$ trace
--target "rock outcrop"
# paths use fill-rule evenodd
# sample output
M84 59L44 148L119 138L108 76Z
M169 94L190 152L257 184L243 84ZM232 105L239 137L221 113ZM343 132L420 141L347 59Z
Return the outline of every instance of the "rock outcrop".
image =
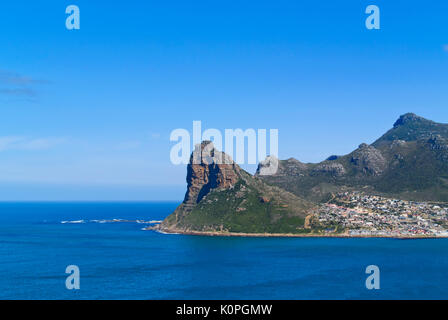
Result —
M329 161L325 161L325 162L319 164L312 169L311 174L312 175L328 174L334 176L342 176L346 173L345 169L343 165L339 163Z
M396 128L400 126L406 125L410 123L425 122L429 122L429 120L427 120L413 113L407 113L405 114L400 116L398 120L394 123L393 127Z
M387 165L386 160L381 153L381 151L364 143L359 146L359 148L352 153L350 161L356 169L357 171L367 174L376 176L381 174L386 169Z
M267 156L266 159L260 162L256 172L257 174L262 176L273 175L277 173L279 168L279 159L274 156Z
M233 187L239 179L239 173L241 169L235 164L231 158L224 153L215 149L213 143L209 141L203 141L200 145L196 146L190 158L190 162L187 167L187 191L184 200L186 210L189 210L202 200L211 190L221 188L223 189Z

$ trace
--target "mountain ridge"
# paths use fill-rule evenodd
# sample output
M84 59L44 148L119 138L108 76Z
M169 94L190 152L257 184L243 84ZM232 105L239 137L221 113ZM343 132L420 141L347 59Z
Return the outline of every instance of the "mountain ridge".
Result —
M322 162L305 164L297 160L279 160L279 171L275 175L267 176L260 176L265 182L281 187L306 199L322 203L335 189L357 189L361 188L384 195L401 197L405 199L416 200L448 201L448 124L437 123L411 113L405 113L395 122L392 128L370 145L363 143L356 149L348 154L340 156L331 156ZM256 175L263 169L259 164Z

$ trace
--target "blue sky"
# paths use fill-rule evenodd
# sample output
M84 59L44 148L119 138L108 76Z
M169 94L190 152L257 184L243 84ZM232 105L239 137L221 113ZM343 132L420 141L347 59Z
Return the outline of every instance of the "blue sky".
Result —
M201 120L204 129L253 128L279 129L279 158L294 157L304 162L318 162L333 154L346 154L363 142L370 143L391 127L400 114L412 112L439 122L448 122L448 3L443 1L225 1L81 1L41 1L34 3L18 0L1 4L0 14L0 200L181 200L185 190L185 166L173 166L168 155L174 143L169 141L170 132L177 128L192 129L192 120ZM65 7L71 4L79 5L81 13L81 30L65 29ZM365 29L365 7L376 4L381 9L381 30Z

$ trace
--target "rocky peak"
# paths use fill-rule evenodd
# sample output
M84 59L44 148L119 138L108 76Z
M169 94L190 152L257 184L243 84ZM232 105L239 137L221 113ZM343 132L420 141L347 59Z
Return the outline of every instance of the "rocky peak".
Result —
M388 131L376 141L372 144L376 147L383 147L389 145L391 141L398 140L402 140L407 142L411 141L424 140L435 134L439 134L443 137L448 138L448 124L438 123L424 118L412 113L407 113L399 117L392 128Z
M201 201L212 189L233 187L240 178L240 167L226 154L216 149L211 141L205 141L196 146L190 158L190 162L187 167L187 190L184 201L187 209L192 207Z
M277 173L279 165L279 159L274 156L267 156L265 160L261 161L260 162L257 168L256 175L260 175L262 176L269 175L273 175Z
M293 158L290 158L286 160L280 160L273 156L268 156L265 160L260 162L258 166L256 171L255 176L286 176L291 175L300 174L308 169L307 165Z
M340 156L336 155L332 155L330 156L325 160L329 161L333 161L336 160L340 158Z
M422 117L415 115L417 114L411 113L407 113L405 114L400 116L398 120L394 123L393 127L395 128L400 126L412 123L423 122L430 122L430 121L425 119Z
M369 145L365 143L361 143L358 147L360 149L365 149L365 150L369 148Z

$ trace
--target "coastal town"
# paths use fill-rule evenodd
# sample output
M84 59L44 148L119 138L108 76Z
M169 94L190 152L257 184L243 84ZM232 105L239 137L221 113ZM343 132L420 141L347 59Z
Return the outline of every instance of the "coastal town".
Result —
M448 237L448 203L436 203L409 201L364 194L360 192L346 192L335 195L329 202L322 205L313 213L313 228L319 228L325 233L345 233L352 236L408 237L417 236L442 237Z

